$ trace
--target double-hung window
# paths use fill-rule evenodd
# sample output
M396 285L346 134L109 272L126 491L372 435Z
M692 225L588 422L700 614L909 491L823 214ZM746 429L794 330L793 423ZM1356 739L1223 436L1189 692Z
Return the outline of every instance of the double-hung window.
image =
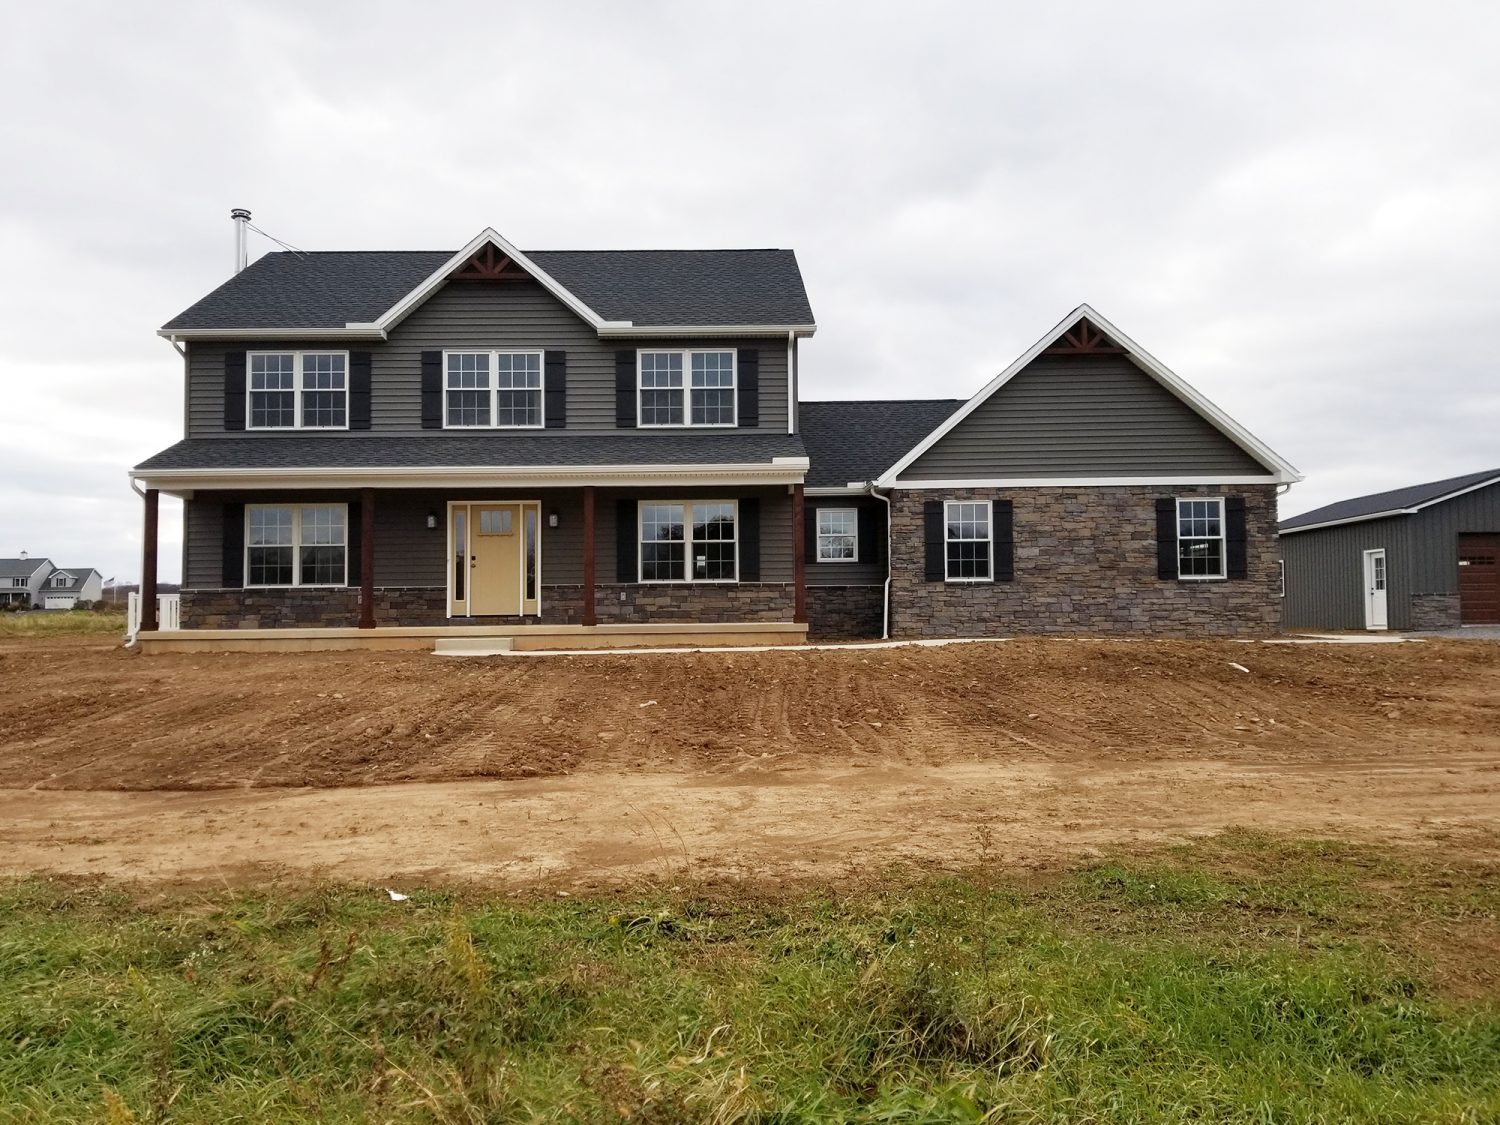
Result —
M1218 579L1226 577L1224 498L1179 498L1176 504L1177 510L1178 574L1182 579Z
M819 508L817 512L816 535L816 558L818 562L856 562L858 551L858 514L855 508Z
M945 579L951 582L972 582L991 581L993 576L992 514L990 501L946 501L944 509L946 566Z
M736 355L733 350L673 351L652 350L638 352L638 417L640 426L736 426Z
M303 586L341 586L347 584L347 505L251 505L246 508L246 535L245 584L249 587Z
M253 352L248 354L247 429L348 429L348 352L303 352Z
M737 507L733 501L697 501L687 503L643 502L639 507L640 533L640 577L642 582L732 582L737 580Z
M543 426L543 353L538 351L445 352L445 425L449 428L535 428Z

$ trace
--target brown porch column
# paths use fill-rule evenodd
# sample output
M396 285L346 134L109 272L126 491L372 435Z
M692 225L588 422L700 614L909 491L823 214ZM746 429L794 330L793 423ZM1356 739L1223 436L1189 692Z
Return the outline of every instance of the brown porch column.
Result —
M798 483L793 486L792 507L794 564L794 623L807 623L806 607L804 497L804 484Z
M157 598L159 490L148 488L144 492L143 569L140 591L140 611L139 630L144 631L156 631L158 627Z
M597 624L595 600L596 565L595 526L595 486L584 486L583 493L583 589L582 625L593 626Z
M374 489L364 487L361 491L361 530L360 551L361 569L360 612L359 629L372 629L376 626L373 601L374 581L374 534L375 508Z

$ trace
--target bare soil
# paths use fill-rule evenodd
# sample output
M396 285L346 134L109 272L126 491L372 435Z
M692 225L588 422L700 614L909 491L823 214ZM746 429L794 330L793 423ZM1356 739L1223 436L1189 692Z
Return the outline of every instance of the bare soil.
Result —
M1500 646L1466 642L1330 647L1135 640L1033 640L922 649L468 659L385 653L139 656L86 637L0 642L0 871L89 872L169 879L241 879L279 868L363 879L604 882L660 875L828 875L896 861L959 866L976 858L982 825L997 859L1042 863L1113 845L1163 842L1238 826L1435 845L1500 858Z

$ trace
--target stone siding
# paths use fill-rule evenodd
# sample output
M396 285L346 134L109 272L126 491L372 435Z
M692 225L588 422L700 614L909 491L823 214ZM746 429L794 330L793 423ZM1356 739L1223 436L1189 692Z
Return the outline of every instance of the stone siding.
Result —
M792 622L795 610L794 584L790 583L746 583L732 584L684 583L680 584L600 584L594 592L598 624Z
M879 639L882 629L884 585L811 585L807 587L808 636L819 639Z
M1458 594L1413 594L1410 603L1410 613L1411 629L1426 630L1456 628L1461 625L1461 602Z
M1210 487L1115 486L897 491L892 498L891 635L904 638L1035 633L1102 633L1176 635L1265 635L1280 628L1275 485L1242 485ZM1154 505L1158 496L1243 496L1246 502L1248 578L1222 581L1182 581L1157 579ZM925 580L924 502L928 500L989 500L1008 498L1014 505L1014 580L1007 582L956 584Z

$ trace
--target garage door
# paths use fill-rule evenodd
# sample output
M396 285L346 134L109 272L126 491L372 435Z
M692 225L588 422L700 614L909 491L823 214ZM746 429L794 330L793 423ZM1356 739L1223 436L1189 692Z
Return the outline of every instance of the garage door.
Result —
M50 595L44 597L43 608L50 609L71 609L74 605L77 597L73 595L64 596Z
M1459 588L1461 604L1461 621L1465 624L1500 624L1500 535L1459 535Z

